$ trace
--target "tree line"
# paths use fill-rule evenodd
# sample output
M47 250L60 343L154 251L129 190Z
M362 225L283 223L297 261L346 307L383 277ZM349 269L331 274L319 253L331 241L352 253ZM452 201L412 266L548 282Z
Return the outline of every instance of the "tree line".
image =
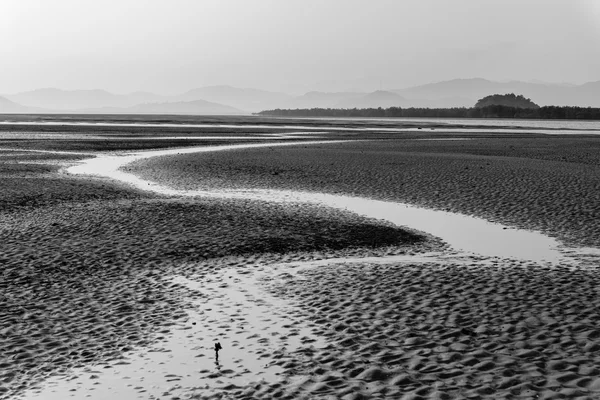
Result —
M567 106L545 106L538 108L523 108L500 105L488 105L490 106L468 108L464 107L450 108L400 108L402 107L353 109L320 108L302 109L278 109L261 111L256 115L286 117L355 117L378 118L408 118L412 117L429 118L505 118L528 119L567 119L590 120L600 120L600 108Z

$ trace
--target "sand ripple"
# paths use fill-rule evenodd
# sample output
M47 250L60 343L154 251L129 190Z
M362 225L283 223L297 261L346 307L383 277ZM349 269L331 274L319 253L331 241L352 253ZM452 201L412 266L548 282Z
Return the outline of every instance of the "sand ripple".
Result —
M595 270L561 267L551 269L530 263L505 260L463 260L458 262L397 265L347 264L303 270L298 278L287 275L270 282L272 292L294 300L306 316L321 326L321 332L332 345L310 354L301 365L288 372L292 376L303 375L304 379L290 378L286 395L296 398L428 398L560 398L597 398L600 385L598 365L600 345L598 286L600 282Z

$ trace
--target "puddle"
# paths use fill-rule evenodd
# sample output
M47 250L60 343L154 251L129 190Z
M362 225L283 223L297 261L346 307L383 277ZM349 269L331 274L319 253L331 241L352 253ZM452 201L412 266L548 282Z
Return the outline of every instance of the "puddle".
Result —
M175 325L165 339L149 349L128 354L122 359L83 368L75 368L67 375L50 378L39 387L18 398L25 400L61 400L67 398L105 399L138 398L148 399L169 398L188 398L195 394L207 395L224 390L233 390L254 382L274 382L282 380L283 364L292 359L301 359L302 355L293 353L306 348L323 348L326 341L311 332L314 328L301 319L293 318L293 307L260 289L259 280L275 275L272 269L249 266L246 270L226 269L208 279L197 279L178 276L172 279L193 291L191 308L187 310L187 317ZM217 340L222 345L218 361L215 357L214 344Z

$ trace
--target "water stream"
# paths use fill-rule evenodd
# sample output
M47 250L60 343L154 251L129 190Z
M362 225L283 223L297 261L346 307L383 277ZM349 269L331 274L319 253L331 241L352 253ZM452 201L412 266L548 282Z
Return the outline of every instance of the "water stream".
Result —
M129 184L137 188L171 196L202 197L244 199L294 203L312 203L351 211L367 217L386 220L395 224L426 232L441 238L457 250L488 256L511 257L536 261L552 261L560 258L559 245L557 241L539 233L520 229L513 229L475 217L417 207L408 204L357 197L310 192L282 190L251 189L243 190L178 190L140 178L121 169L126 165L135 161L151 157L263 147L336 143L342 141L311 141L301 142L239 144L223 146L210 146L138 152L121 155L104 155L84 161L68 168L67 172L73 174L101 176Z

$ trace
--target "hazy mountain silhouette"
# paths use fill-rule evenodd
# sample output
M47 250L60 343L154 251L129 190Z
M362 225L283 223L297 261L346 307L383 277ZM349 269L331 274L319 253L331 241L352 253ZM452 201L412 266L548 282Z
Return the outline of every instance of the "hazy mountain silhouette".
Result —
M31 107L27 107L12 101L4 97L0 97L0 113L39 113L46 111L39 108Z
M105 114L171 114L194 115L239 115L245 113L240 110L226 105L200 100L185 102L172 102L150 103L140 104L130 107L106 107L90 109L83 109L77 112L94 114L98 113Z
M540 84L545 85L558 86L569 87L573 87L578 85L566 82L556 83L549 82L536 79L532 79L534 80L527 81L526 83Z
M421 98L431 100L435 100L450 97L465 97L478 96L479 93L490 94L489 92L497 89L498 85L494 82L479 78L471 79L458 79L422 85L401 89L393 90L393 92L400 94L409 98Z
M380 107L384 108L395 107L405 107L409 105L407 99L393 92L380 90L361 96L343 99L337 103L337 108L376 108Z
M540 105L600 107L600 81L579 85L513 81L509 82L497 82L479 78L458 79L387 91L380 90L371 93L351 92L322 92L312 91L300 96L249 88L238 88L226 85L197 88L175 96L165 96L147 92L136 92L128 94L116 94L103 90L81 90L41 89L4 96L3 107L7 110L21 110L1 112L92 112L105 113L109 112L170 113L182 114L188 111L194 114L239 114L279 108L349 108L428 107L433 108L472 107L480 98L494 94L519 93ZM26 107L38 108L31 111ZM11 105L5 101L16 103Z
M75 90L69 91L53 88L46 88L4 96L13 101L31 107L37 107L58 110L70 111L79 109L105 107L126 107L135 105L141 103L154 102L162 100L163 96L145 92L137 92L125 95L114 94L104 90Z
M219 86L210 86L193 89L182 94L173 97L173 101L185 101L204 100L228 105L248 112L252 112L275 107L281 107L294 97L284 93L264 91L264 90L249 88L240 88L224 85Z
M338 107L339 102L347 102L365 95L368 93L354 92L324 92L312 91L292 99L284 106L280 106L279 108L333 108Z
M376 91L371 93L349 92L309 92L302 96L295 97L286 104L280 104L271 108L371 108L396 106L405 108L412 107L444 108L459 107L473 107L479 98L495 94L519 93L540 105L579 106L585 107L589 106L600 107L600 82L592 82L581 85L562 83L526 82L518 81L498 82L480 78L457 79L389 91Z
M579 106L591 106L596 107L600 106L600 82L592 82L581 85L555 84L514 81L508 82L497 82L480 78L458 79L423 85L392 91L407 98L428 100L431 107L472 107L479 98L494 94L519 93L540 105Z
M129 94L121 95L122 100L124 104L121 106L132 106L147 103L164 102L169 100L169 97L149 92L141 91L137 91Z
M595 82L589 82L574 88L577 92L581 99L589 102L593 102L597 107L600 103L600 80Z

